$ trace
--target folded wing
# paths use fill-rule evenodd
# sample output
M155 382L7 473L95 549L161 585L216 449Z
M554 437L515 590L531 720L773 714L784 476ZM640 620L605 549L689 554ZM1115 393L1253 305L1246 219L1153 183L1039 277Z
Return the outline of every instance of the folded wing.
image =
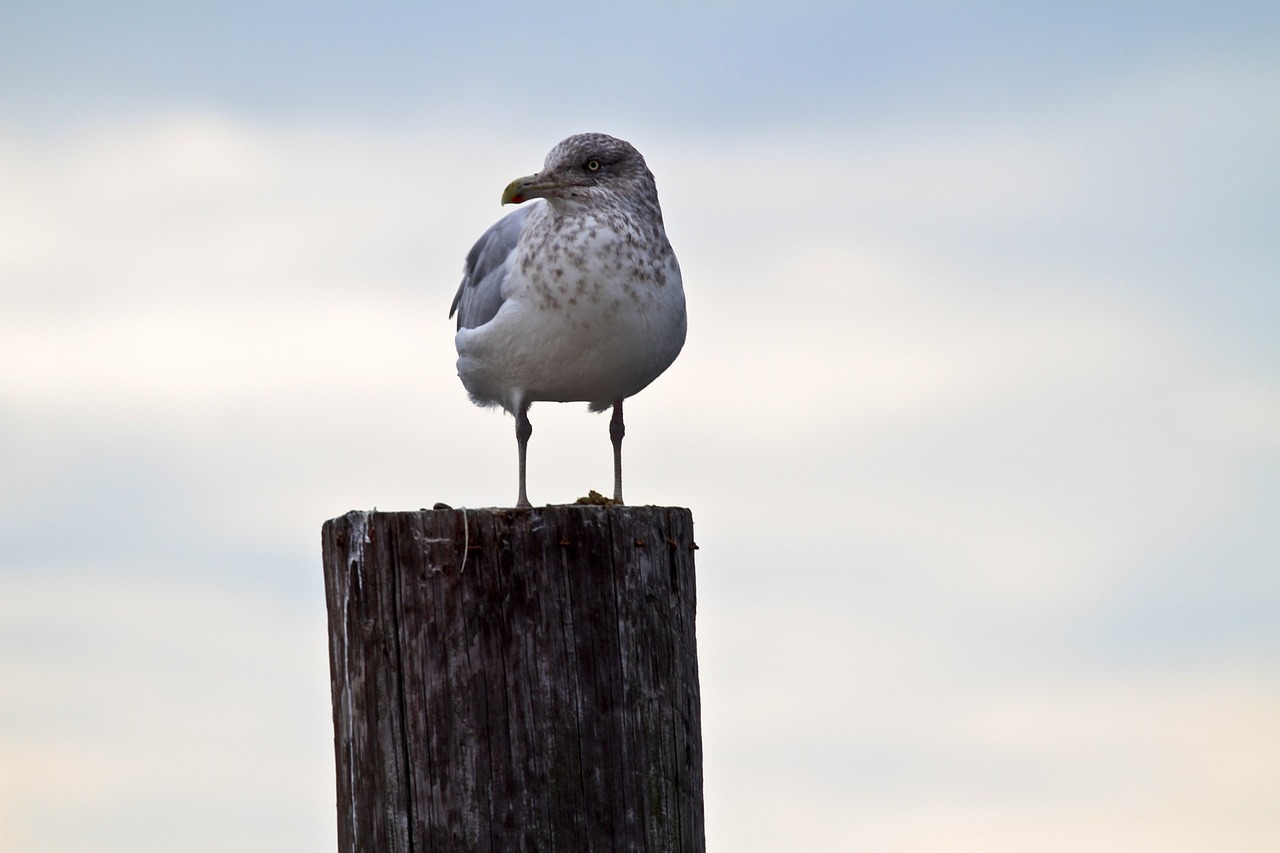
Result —
M457 328L476 328L490 321L496 314L504 301L503 284L510 273L513 255L528 217L545 202L539 201L519 207L486 230L469 252L465 263L463 279L450 308L450 318L457 312Z

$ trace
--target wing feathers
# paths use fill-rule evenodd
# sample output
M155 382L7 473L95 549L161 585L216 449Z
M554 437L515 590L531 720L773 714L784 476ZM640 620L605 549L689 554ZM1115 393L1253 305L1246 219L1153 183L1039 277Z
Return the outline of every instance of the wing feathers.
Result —
M450 307L449 317L457 313L457 328L475 328L485 324L496 315L503 302L502 286L509 273L512 254L518 243L528 217L543 202L539 201L521 207L503 218L486 230L469 252L465 263L463 279Z

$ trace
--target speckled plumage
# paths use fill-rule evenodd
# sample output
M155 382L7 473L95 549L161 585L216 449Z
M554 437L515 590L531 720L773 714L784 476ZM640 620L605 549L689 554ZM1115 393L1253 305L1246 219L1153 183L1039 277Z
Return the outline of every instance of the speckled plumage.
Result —
M582 134L565 139L548 154L542 172L511 182L503 196L503 203L540 199L510 214L488 229L468 254L464 275L449 315L457 314L458 373L472 400L480 405L499 405L515 416L520 460L519 505L527 505L523 462L531 427L526 414L533 401L587 402L591 411L615 410L611 426L615 465L615 499L621 502L622 401L646 387L674 361L685 340L686 316L680 269L665 233L655 182L641 155L630 144L603 134Z

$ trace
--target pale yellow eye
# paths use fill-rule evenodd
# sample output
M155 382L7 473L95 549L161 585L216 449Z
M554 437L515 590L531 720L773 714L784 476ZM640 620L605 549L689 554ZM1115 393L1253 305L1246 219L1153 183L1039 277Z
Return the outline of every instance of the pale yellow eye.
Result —
M595 172L599 170L601 166L600 162L596 159L592 159L587 161L585 165L586 169L591 172Z

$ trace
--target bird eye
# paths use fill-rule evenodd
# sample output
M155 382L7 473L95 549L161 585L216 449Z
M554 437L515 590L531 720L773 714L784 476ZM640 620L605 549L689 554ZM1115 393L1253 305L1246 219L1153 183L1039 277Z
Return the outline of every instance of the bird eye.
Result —
M585 167L589 172L595 172L599 170L601 166L600 162L596 159L591 159L586 162Z

